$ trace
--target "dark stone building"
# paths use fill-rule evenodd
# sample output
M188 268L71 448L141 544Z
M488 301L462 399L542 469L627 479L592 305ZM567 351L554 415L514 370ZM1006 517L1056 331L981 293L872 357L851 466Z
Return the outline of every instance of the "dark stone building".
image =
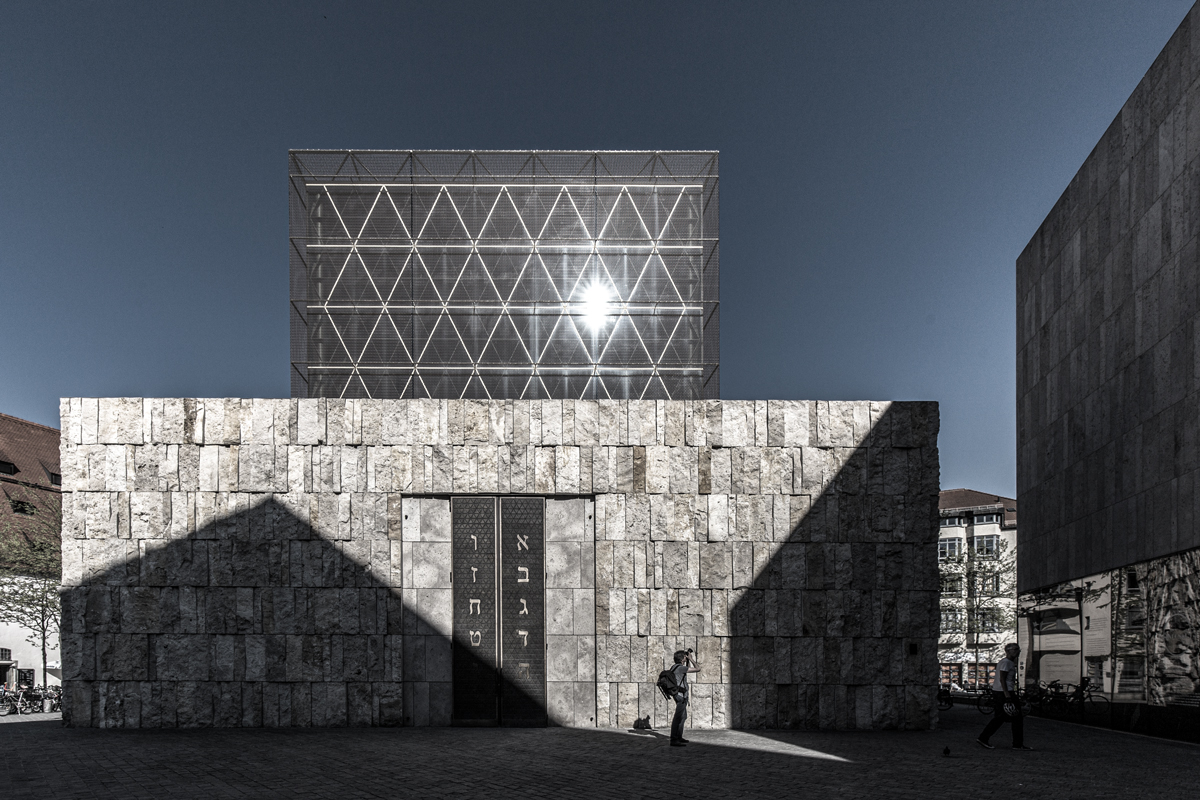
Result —
M1076 683L1084 677L1114 703L1108 713L1113 723L1166 732L1196 728L1200 706L1200 638L1200 516L1200 379L1197 314L1200 309L1200 46L1200 13L1193 7L1017 260L1017 384L1018 494L1023 516L1018 548L1021 591L1025 593L1027 681L1056 679Z

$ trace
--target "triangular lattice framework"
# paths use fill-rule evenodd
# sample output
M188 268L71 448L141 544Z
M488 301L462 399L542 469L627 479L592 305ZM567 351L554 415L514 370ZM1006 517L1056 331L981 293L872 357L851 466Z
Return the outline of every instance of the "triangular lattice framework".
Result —
M718 396L718 154L706 152L523 152L293 151L290 155L290 199L293 396L544 398L638 398L693 399Z

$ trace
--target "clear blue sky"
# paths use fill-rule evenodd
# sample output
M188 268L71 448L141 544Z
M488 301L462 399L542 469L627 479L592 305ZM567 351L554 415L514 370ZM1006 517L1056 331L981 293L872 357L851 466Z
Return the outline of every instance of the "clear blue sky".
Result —
M941 402L942 485L1011 494L1015 489L1014 260L1190 7L1184 0L1055 2L517 3L9 3L0 26L0 411L56 426L58 396L288 396L286 152L289 148L474 148L717 149L721 150L722 394L725 398L934 399Z

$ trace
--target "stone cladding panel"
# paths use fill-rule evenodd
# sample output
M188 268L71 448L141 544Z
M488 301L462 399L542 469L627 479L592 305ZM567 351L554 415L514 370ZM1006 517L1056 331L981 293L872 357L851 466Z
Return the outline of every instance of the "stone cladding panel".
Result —
M451 699L450 495L547 495L547 585L548 713L553 724L630 727L639 717L663 728L671 711L652 684L677 649L693 648L703 669L693 680L690 724L702 728L929 728L936 722L938 419L936 403L765 401L528 401L74 398L62 400L64 715L70 725L114 727L448 725Z

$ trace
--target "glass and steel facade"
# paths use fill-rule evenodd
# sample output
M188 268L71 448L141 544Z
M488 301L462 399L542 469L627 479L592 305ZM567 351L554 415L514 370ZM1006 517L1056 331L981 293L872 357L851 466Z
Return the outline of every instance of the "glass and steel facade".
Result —
M481 151L290 151L289 200L292 397L451 398L699 399L719 397L719 280L718 153L709 152Z

